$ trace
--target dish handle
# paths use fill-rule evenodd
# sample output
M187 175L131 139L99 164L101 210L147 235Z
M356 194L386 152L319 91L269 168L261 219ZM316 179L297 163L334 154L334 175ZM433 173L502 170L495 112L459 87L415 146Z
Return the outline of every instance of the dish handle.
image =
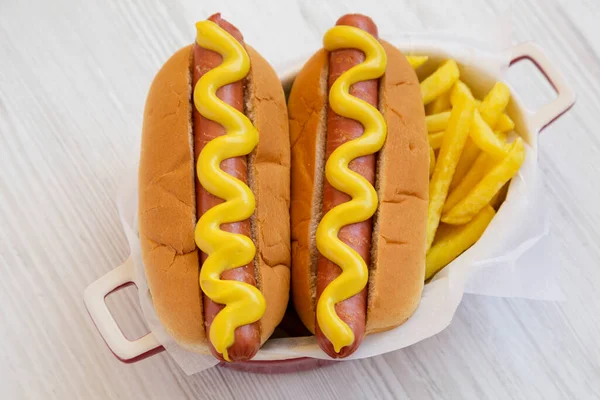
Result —
M93 321L110 350L119 358L123 360L129 360L135 358L162 346L150 332L137 340L131 341L126 338L114 319L105 302L105 297L114 291L128 284L135 283L134 279L135 277L133 261L129 257L125 262L118 267L112 270L88 286L84 293L84 301L87 309Z
M575 94L565 79L563 74L551 63L542 49L537 45L532 42L525 42L512 47L509 51L509 66L514 64L523 59L529 59L545 77L557 93L557 97L534 112L532 116L532 121L534 126L538 132L555 120L571 108L575 102Z

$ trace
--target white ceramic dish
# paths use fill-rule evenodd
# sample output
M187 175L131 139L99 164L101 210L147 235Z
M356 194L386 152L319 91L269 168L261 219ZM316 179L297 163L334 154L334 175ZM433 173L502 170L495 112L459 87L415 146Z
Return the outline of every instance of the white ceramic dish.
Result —
M568 110L574 104L575 96L560 72L552 64L538 46L532 43L523 43L513 47L505 53L490 55L494 57L505 58L510 66L522 59L530 59L555 89L558 97L537 110L529 110L524 107L518 96L518 91L511 88L512 96L507 112L515 122L516 128L533 150L533 154L537 157L537 136L542 129ZM105 303L105 297L110 293L128 283L136 283L133 261L129 259L122 264L94 282L85 290L84 297L86 306L101 335L112 352L121 360L131 360L157 350L161 345L150 333L132 342L126 338L112 316ZM410 54L428 55L432 60L428 65L436 65L436 61L446 58L456 58L461 65L461 77L473 90L475 95L479 97L490 89L499 78L499 72L485 66L490 54L477 49L458 44L452 45L442 45L434 43L425 43L419 44L412 42L409 48L398 41L391 41ZM269 372L275 367L280 372L282 366L289 365L291 370L309 368L324 364L322 359L311 363L305 357L278 361L250 361L239 368L260 371L266 364ZM289 87L306 59L305 57L280 74L284 87ZM425 64L419 74L431 72Z

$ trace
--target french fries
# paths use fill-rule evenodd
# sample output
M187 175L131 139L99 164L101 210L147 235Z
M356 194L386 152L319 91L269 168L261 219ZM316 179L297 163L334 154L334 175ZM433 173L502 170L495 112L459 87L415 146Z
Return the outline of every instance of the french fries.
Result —
M429 165L429 177L431 178L432 175L435 167L435 161L436 163L435 157L435 153L433 148L431 147L430 146Z
M475 108L474 99L470 94L464 93L458 97L451 113L447 128L444 135L440 151L430 183L430 196L428 210L427 233L427 249L431 248L440 219L444 203L446 199L451 181L459 158L469 134L469 128L471 125Z
M451 90L448 90L437 97L430 103L426 107L426 115L438 114L447 111L451 110L450 94Z
M450 92L450 104L455 105L461 96L468 96L473 97L472 92L464 82L458 80ZM474 99L475 106L477 107L477 100Z
M497 83L482 101L476 100L468 86L459 79L458 67L449 59L444 63L429 77L422 81L421 88L427 115L426 119L430 149L430 201L428 209L427 238L427 264L426 279L428 279L476 242L482 234L506 196L509 180L518 172L525 155L523 140L519 138L510 145L506 143L507 132L514 130L515 124L505 112L510 96L508 88L501 82ZM440 149L436 161L434 150Z
M406 57L409 63L413 69L417 69L418 68L426 62L429 58L428 56L420 56L410 55Z
M434 113L427 113L426 120L429 134L430 133L436 132L444 130L447 126L447 122L449 118L449 110L444 112ZM515 126L514 122L508 115L504 113L500 117L495 127L494 131L497 133L505 133L514 130ZM428 107L437 103L435 102L442 97L438 97L438 98L428 105Z
M507 143L508 137L508 132L495 132L495 134L502 143ZM509 147L511 146L506 145Z
M505 113L503 113L499 118L497 123L494 128L495 131L500 132L509 132L513 130L514 130L515 126L514 121Z
M426 121L428 133L433 133L443 131L446 129L450 115L450 111L446 111L444 112L437 113L430 115L426 116Z
M445 131L440 131L442 132L439 132L428 134L428 138L430 146L434 150L440 149L442 144Z
M525 152L523 140L521 138L517 138L510 147L508 155L491 169L474 188L470 191L468 195L464 198L449 211L442 216L442 221L446 223L455 225L467 223L483 208L491 201L494 196L502 187L506 183L517 173L525 158Z
M453 60L447 60L432 74L421 82L421 90L426 113L426 122L430 147L429 175L430 179L430 192L428 209L427 232L426 281L476 242L483 233L506 197L510 180L518 171L524 160L525 150L523 139L518 138L511 144L507 144L507 134L515 129L515 122L504 112L510 100L509 88L501 82L496 83L482 101L475 99L469 87L461 80L458 67Z
M500 114L496 116L495 112L503 112L505 108L497 108L501 106L500 102L502 99L498 97L505 93L499 88L493 94L488 95L475 111L472 125L470 128L470 137L480 149L490 153L495 157L500 158L506 156L506 151L502 142L495 136L493 131L483 119L479 110L487 104L489 117L498 119ZM465 83L459 80L454 86L451 91L450 100L453 105L456 101L457 97L461 95L472 95L471 91ZM441 123L441 120L435 122ZM497 106L495 109L492 105Z
M497 82L482 102L479 108L483 120L491 127L495 127L500 117L504 111L510 99L510 92L507 86L501 82Z
M426 119L427 129L429 133L439 132L445 130L449 119L450 111L441 111L439 112L427 113ZM510 132L515 129L515 125L511 118L504 112L500 117L494 129L495 132L500 133ZM432 102L427 107L437 104L437 101L442 98L446 98L445 93ZM447 98L449 99L449 94Z
M425 280L430 278L441 269L456 258L475 243L483 234L485 230L495 215L494 209L490 206L486 206L468 223L460 226L442 225L439 230L436 241L429 251L426 257L426 269Z
M506 146L498 137L490 127L483 119L479 111L480 110L475 110L470 133L470 136L473 141L479 148L493 157L499 159L505 157L507 153Z
M434 99L452 88L452 87L459 78L460 74L458 66L454 60L447 60L432 74L421 82L420 85L424 106L433 101Z
M475 187L480 180L485 176L491 166L491 159L487 154L480 152L478 156L467 173L457 186L449 193L443 208L443 213L447 213L449 211L464 198L468 195L471 189Z
M453 190L457 186L470 169L480 153L479 149L469 137L466 143L458 163L449 189Z

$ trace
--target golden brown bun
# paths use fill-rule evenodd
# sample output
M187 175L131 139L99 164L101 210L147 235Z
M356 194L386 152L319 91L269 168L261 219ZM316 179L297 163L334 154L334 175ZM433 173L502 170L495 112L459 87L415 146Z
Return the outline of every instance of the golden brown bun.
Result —
M388 128L386 143L378 156L377 189L380 205L374 219L372 254L372 264L369 268L367 334L391 329L400 325L412 315L419 303L424 283L428 194L428 173L429 151L424 112L418 79L403 54L385 41L381 41L387 54L387 70L380 83L379 107L385 118ZM324 168L324 144L326 127L328 53L321 49L308 61L295 79L288 102L290 118L290 135L292 146L292 206L291 210L292 228L292 292L294 305L300 317L309 330L314 333L316 284L316 260L318 255L315 245L315 231L321 216L321 204Z
M139 231L146 274L154 306L162 324L170 335L182 346L193 351L209 354L204 326L201 291L199 285L199 253L194 240L194 229L196 221L191 111L191 75L192 47L188 46L178 51L164 64L151 85L145 108L139 174ZM246 46L251 62L251 70L248 76L246 105L247 113L259 132L259 145L249 157L250 186L256 198L256 209L253 215L253 235L257 250L255 261L258 285L266 300L267 308L261 322L261 342L266 341L282 318L288 302L290 278L290 258L289 191L290 157L287 112L283 90L276 74L268 63L251 47Z

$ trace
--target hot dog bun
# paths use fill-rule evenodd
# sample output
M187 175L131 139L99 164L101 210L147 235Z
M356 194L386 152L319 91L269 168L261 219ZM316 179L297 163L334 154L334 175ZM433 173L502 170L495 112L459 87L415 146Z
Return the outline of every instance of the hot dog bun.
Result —
M139 177L139 233L145 270L153 303L160 321L167 331L183 348L200 353L210 354L204 326L202 295L199 284L199 252L194 240L194 230L196 222L192 126L191 77L192 46L188 46L175 53L164 65L153 80L147 99L144 115ZM289 198L290 160L287 112L283 90L274 70L254 49L246 45L251 64L246 90L246 113L259 132L259 142L253 153L248 157L249 185L256 198L256 209L252 217L252 238L256 246L257 283L266 300L266 312L260 321L261 342L266 341L282 318L288 302L290 278L290 253Z
M380 40L387 54L387 69L380 81L379 109L385 118L388 129L386 143L378 155L376 187L380 203L374 218L371 257L369 272L366 334L388 330L400 325L410 317L418 306L424 285L429 152L424 111L417 76L402 53L385 41ZM327 126L327 93L328 53L321 49L304 66L296 78L288 102L292 151L292 205L291 209L292 231L292 292L294 305L302 321L311 332L315 332L316 267L318 253L315 243L315 232L321 217L325 156L324 144Z

